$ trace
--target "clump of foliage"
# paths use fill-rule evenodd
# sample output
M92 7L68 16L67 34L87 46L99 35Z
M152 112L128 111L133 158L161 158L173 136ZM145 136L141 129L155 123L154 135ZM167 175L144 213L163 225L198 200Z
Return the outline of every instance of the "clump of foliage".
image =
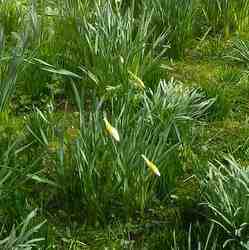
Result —
M249 217L247 208L248 204L248 192L249 182L247 169L242 167L232 157L225 157L223 162L219 162L215 164L210 163L209 172L206 179L204 179L205 194L207 201L206 205L210 208L211 212L210 219L219 227L224 231L224 238L223 247L230 246L230 245L240 247L243 249L247 249L248 245L248 221Z
M114 249L189 249L248 249L247 177L248 153L248 47L245 31L248 23L248 0L215 1L185 0L144 0L116 0L14 1L0 0L0 220L0 244L3 249L91 249L109 248ZM233 153L237 161L230 157L221 158L220 153Z
M229 37L231 32L238 31L243 31L248 24L248 17L247 19L249 2L248 0L234 0L230 1L226 0L221 0L213 1L209 0L207 1L201 1L201 4L203 12L208 24L212 28L214 33L222 31L226 39L230 38Z

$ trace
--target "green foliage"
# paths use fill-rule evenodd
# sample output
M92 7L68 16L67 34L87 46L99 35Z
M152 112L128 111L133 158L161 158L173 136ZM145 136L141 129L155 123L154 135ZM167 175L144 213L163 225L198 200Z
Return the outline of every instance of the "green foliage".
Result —
M224 231L224 239L223 246L235 245L239 246L243 249L248 249L245 247L248 243L248 224L249 216L247 206L248 208L248 186L249 188L248 170L239 165L232 157L225 157L223 162L219 162L215 164L210 163L208 174L204 182L205 194L207 201L206 205L211 209L210 219L219 227Z
M36 211L34 210L25 218L21 224L20 223L16 229L14 225L9 235L0 241L0 245L2 249L7 250L11 249L16 250L30 250L37 246L37 242L38 243L44 240L44 238L42 238L34 237L33 235L38 232L45 222L45 221L30 228L32 221L36 215Z
M44 147L49 154L46 156L48 160L52 158L55 172L51 173L52 179L48 182L44 176L33 178L41 182L50 184L58 190L58 195L68 196L68 202L72 193L80 197L74 204L84 208L86 215L86 221L91 224L102 223L108 223L103 218L111 218L113 205L119 206L124 211L125 217L133 217L137 212L142 215L154 204L160 200L167 201L176 188L177 182L177 177L182 175L184 171L180 161L177 164L178 154L178 143L191 144L192 140L183 142L182 138L187 135L190 137L192 129L198 117L204 113L208 107L212 104L213 100L204 101L202 96L197 91L185 89L173 82L167 83L162 81L158 87L155 95L143 93L138 93L136 98L140 100L134 110L134 91L130 91L127 96L109 99L105 102L96 100L92 109L86 112L82 105L83 101L74 84L73 85L80 114L79 126L75 127L62 125L60 134L54 134L59 127L54 127L52 120L39 110L31 116L27 128L34 140ZM103 119L105 108L111 124L117 128L120 134L120 142L116 142L104 132L104 123ZM152 175L143 162L142 153L156 164L161 174L160 178ZM184 124L185 131L180 127ZM170 114L169 118L164 114Z
M217 75L217 79L218 81L227 85L234 85L239 83L242 77L241 70L238 70L237 68L226 66L228 65L222 65L220 69L218 70Z
M201 230L193 233L192 225L190 225L189 230L187 237L187 239L185 243L181 242L180 246L179 244L178 244L175 232L173 234L174 244L172 248L172 250L181 250L179 249L186 250L191 250L195 249L202 250L208 250L208 249L212 250L221 249L217 241L217 238L214 237L214 224L212 224L209 229L208 233L206 233L207 236L205 240L201 240L197 238L202 238L202 232Z
M48 140L50 131L49 117L48 119L45 114L41 112L37 107L34 112L30 115L29 120L27 123L26 127L27 129L35 140L36 141L40 144L44 146L48 146L49 142ZM50 137L51 138L52 138L51 134Z
M21 65L23 62L22 53L23 55L23 43L21 40L21 36L20 38L17 34L17 39L19 39L19 43L16 48L14 48L11 54L11 56L7 56L4 52L5 46L5 42L4 33L0 25L0 47L1 51L0 56L0 60L1 64L0 69L0 90L1 88L0 97L0 112L6 111L5 110L9 102L9 100L12 96L15 88L17 78L17 74L20 69Z
M151 99L147 99L147 104L146 106L148 110L149 116L153 123L163 127L166 132L173 135L173 140L177 138L176 142L183 143L188 139L181 138L185 136L192 136L191 130L193 129L193 125L192 121L196 122L196 119L200 118L210 106L214 103L215 99L204 100L204 95L198 92L198 90L184 87L182 83L177 83L172 79L168 83L161 81L155 93L152 92L150 93Z
M163 32L156 37L151 26L151 21L152 11L142 11L139 23L134 15L133 11L129 9L122 15L119 8L113 8L108 0L105 5L96 5L94 15L89 21L87 20L78 28L80 31L80 36L85 46L84 51L84 67L81 67L87 78L99 88L102 89L108 86L114 87L120 85L126 90L131 87L129 82L130 78L128 73L130 72L150 86L159 80L159 72L161 72L161 58L165 51L166 36Z
M247 66L248 66L249 58L249 42L247 40L237 39L233 41L232 46L232 52L226 56L229 58L244 64Z
M228 249L248 249L247 180L247 171L243 166L248 164L248 87L248 46L246 36L244 40L238 36L244 32L248 22L248 0L229 1L169 0L122 1L110 0L66 0L12 1L0 0L0 204L1 248L6 249L161 249L222 249L222 243ZM220 157L220 152L233 154L241 164L232 159ZM46 228L39 223L45 218L49 219ZM40 211L35 218L33 210L38 207ZM229 40L235 32L237 37L233 40ZM208 164L218 158L218 163ZM199 207L199 201L206 204Z
M7 37L7 39L9 39L11 35L11 32L15 32L19 30L21 28L23 19L23 14L24 14L22 6L20 2L18 1L17 0L18 3L17 4L13 4L13 2L5 0L1 0L0 5L1 3L0 14L0 25L1 27L4 31Z
M232 1L224 0L219 0L215 1L209 0L204 0L200 2L207 22L212 28L214 33L222 32L226 40L229 38L231 32L238 31L243 31L248 24L248 12L249 0L230 0Z
M153 22L157 29L159 33L163 31L161 30L167 28L169 34L167 37L169 41L170 46L169 55L172 57L178 58L183 56L186 48L190 45L192 38L193 40L194 24L195 14L196 8L195 1L191 0L182 0L178 1L170 0L157 0L155 1L148 1L148 7L154 8L153 17Z

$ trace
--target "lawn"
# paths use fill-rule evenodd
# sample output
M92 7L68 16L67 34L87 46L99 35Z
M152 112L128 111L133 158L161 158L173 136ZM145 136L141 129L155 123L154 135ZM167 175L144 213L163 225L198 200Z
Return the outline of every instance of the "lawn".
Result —
M0 249L6 250L57 249L110 249L233 250L249 249L249 14L249 0L34 0L0 0Z

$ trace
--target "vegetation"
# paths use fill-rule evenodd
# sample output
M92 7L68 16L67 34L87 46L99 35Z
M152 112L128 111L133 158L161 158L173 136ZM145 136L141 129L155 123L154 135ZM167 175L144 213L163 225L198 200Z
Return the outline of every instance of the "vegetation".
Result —
M20 0L16 1L0 0L0 248L8 250L51 249L161 249L185 250L249 249L249 215L248 211L249 183L249 121L248 117L249 79L249 38L248 34L249 16L249 0L136 0L64 0Z

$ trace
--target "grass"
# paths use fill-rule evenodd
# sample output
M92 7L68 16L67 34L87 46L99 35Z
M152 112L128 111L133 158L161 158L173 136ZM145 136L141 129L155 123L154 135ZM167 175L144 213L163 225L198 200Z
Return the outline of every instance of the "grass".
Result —
M214 32L222 31L226 39L228 39L231 32L236 31L234 30L240 31L243 29L248 21L247 18L248 12L247 14L248 8L248 0L231 1L223 0L219 0L214 2L210 1L201 1L202 7L203 12L208 24L210 25Z
M7 1L0 1L0 207L0 244L3 249L179 249L186 250L233 249L248 249L248 216L247 209L248 175L247 171L249 150L248 137L248 37L246 33L248 1L204 1L200 0L162 1L101 1L77 0L55 1Z
M247 202L248 175L247 170L242 167L232 158L225 157L224 163L218 162L218 166L211 164L207 178L207 201L206 205L212 210L211 220L227 233L223 243L223 248L230 245L234 247L239 247L247 249L248 243L248 214L246 209L248 201Z

